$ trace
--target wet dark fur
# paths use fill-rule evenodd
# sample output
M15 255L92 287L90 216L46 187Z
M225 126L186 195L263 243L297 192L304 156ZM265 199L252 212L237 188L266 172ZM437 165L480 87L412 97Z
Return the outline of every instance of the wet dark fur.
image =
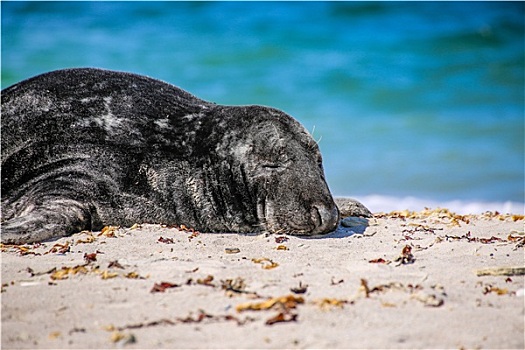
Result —
M96 69L73 69L51 72L23 81L2 91L2 139L2 243L28 243L62 236L83 230L98 230L107 224L128 226L137 223L185 224L204 232L278 232L302 235L326 233L336 228L339 214L325 181L319 150L315 141L295 119L276 109L259 106L221 106L201 100L174 86L144 76Z

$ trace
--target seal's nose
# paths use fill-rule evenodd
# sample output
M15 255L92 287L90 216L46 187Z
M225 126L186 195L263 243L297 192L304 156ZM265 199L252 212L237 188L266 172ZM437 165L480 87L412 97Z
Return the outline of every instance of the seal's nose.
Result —
M312 211L312 218L314 223L316 223L316 226L312 232L312 234L322 234L330 232L336 229L339 219L339 212L336 206L334 204L331 208L321 205L314 205Z

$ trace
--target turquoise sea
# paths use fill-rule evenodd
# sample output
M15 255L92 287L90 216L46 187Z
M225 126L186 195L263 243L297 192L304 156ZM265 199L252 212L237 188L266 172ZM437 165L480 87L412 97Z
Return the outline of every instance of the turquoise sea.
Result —
M424 206L447 206L461 212L491 210L523 212L524 195L525 71L525 2L9 2L1 1L1 88L40 73L67 67L96 67L140 73L172 83L204 99L223 104L262 104L282 109L302 122L319 142L328 182L333 194L358 197L374 211L399 208L418 209Z

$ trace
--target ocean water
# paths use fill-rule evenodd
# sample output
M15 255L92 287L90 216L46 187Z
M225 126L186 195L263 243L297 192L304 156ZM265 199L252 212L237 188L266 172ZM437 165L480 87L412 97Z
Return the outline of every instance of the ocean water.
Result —
M302 122L318 141L323 155L327 180L334 195L357 197L374 211L406 208L415 210L427 206L448 206L460 212L480 212L486 210L524 212L525 2L511 2L240 2L1 2L1 88L40 73L68 67L97 67L145 74L172 83L204 99L223 104L262 104L282 109Z

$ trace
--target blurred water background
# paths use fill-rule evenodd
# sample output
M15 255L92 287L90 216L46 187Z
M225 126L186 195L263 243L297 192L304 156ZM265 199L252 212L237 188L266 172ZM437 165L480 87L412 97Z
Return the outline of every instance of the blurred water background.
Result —
M328 183L334 195L357 197L374 211L445 206L463 213L491 210L524 212L525 2L261 2L2 2L1 6L1 88L43 72L69 67L96 67L140 73L172 83L204 99L222 104L263 104L281 109L298 119L319 141Z

